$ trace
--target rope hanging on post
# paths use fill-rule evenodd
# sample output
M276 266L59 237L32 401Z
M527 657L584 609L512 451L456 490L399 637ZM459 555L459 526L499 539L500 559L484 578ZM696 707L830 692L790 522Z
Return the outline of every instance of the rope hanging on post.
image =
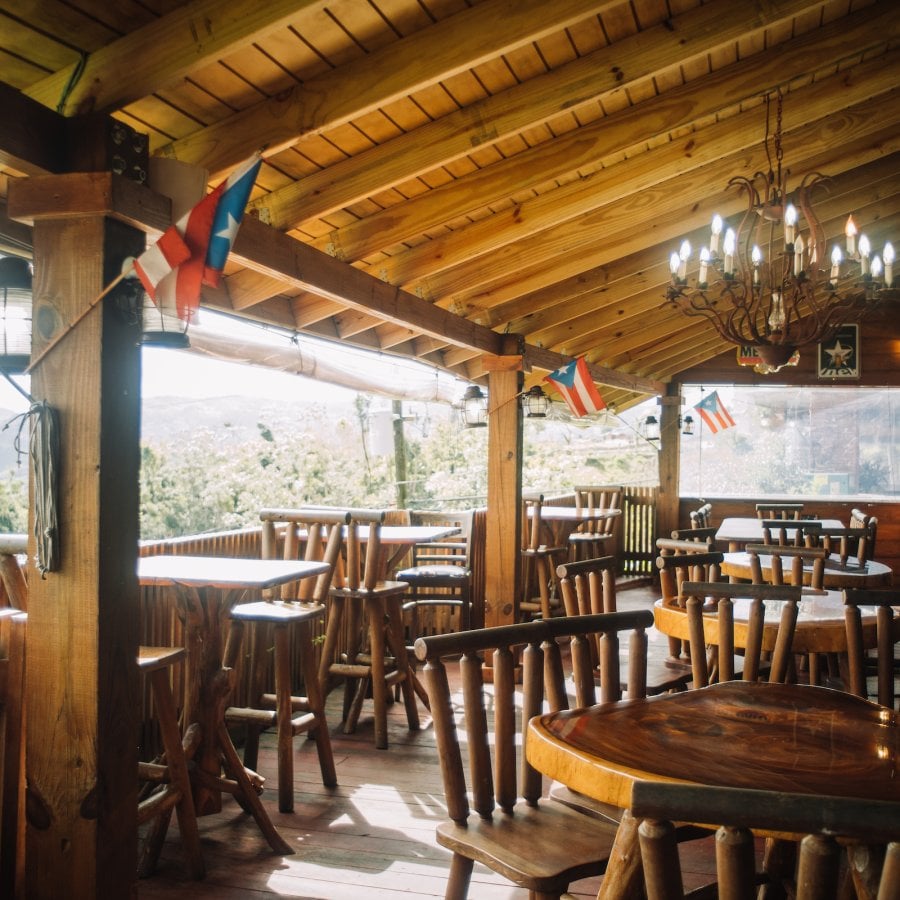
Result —
M17 453L22 454L21 434L25 424L29 421L29 453L34 490L34 534L36 541L36 565L43 578L48 572L58 570L60 553L58 518L58 491L59 435L58 413L45 401L32 401L29 410L21 415L19 427L14 444Z

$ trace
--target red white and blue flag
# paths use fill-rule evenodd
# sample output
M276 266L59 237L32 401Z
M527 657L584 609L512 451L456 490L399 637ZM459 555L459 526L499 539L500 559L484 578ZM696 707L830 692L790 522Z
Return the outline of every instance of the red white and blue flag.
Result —
M224 190L217 204L205 260L204 283L215 287L219 285L223 270L238 230L255 181L261 165L261 157L257 154L245 162L229 175L224 184Z
M716 390L698 402L694 407L713 434L719 431L735 426L735 422L719 399Z
M165 277L154 285L155 293L148 291L160 309L176 313L185 322L193 322L200 304L201 288L204 283L216 285L232 245L257 174L261 164L261 157L256 153L202 199L177 221L173 227L181 237L189 252L189 257L180 263Z
M575 360L546 376L544 380L549 382L558 390L572 413L577 417L582 417L605 409L606 405L591 379L586 360L582 357Z
M190 258L191 252L178 229L173 225L168 228L157 241L145 250L134 262L134 268L149 296L156 302L157 287L162 280Z

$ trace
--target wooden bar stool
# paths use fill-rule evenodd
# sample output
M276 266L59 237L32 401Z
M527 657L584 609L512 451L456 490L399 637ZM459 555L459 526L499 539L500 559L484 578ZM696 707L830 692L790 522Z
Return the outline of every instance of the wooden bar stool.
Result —
M569 561L574 561L597 558L607 555L615 555L615 531L619 516L585 522L568 535ZM600 510L619 508L624 489L623 485L613 485L579 486L574 486L575 505L577 510L585 510L591 515Z
M170 668L186 656L183 648L141 646L137 661L140 671L149 677L164 754L164 762L139 763L139 781L158 785L147 797L139 802L137 820L139 827L155 818L138 864L139 877L146 877L154 872L173 808L177 816L181 839L189 871L193 878L202 879L205 874L186 755L170 683ZM189 746L194 734L189 731L184 740Z
M252 669L249 707L228 707L225 721L244 723L247 727L243 765L255 770L257 766L259 736L262 730L273 726L277 729L278 789L280 812L292 812L294 808L293 765L293 737L304 733L315 740L323 784L329 787L336 786L337 780L332 748L319 681L313 635L313 627L325 618L327 599L349 516L346 512L307 509L289 510L262 510L262 557L276 559L279 526L283 526L283 558L297 559L302 550L304 560L327 563L328 571L314 578L282 587L281 596L233 606L224 659L225 667L234 667L241 651L245 624L254 624L254 646L249 658ZM294 691L291 640L293 636L303 678L304 695ZM269 656L274 664L274 694L266 690Z
M419 729L418 711L403 631L401 599L409 589L408 582L383 580L380 531L385 517L385 511L351 510L346 531L344 565L338 566L330 593L331 602L319 672L321 692L326 697L332 677L343 677L345 689L343 711L344 734L355 732L363 702L370 689L374 707L376 748L388 748L387 711L391 686L400 684L410 731Z
M558 590L556 570L567 554L567 547L548 544L544 541L544 524L542 519L543 495L523 496L522 527L523 539L521 553L523 564L523 584L524 596L520 603L520 612L524 614L522 618L537 617L548 619L554 615L561 615L565 612ZM534 587L538 592L537 596L533 596Z

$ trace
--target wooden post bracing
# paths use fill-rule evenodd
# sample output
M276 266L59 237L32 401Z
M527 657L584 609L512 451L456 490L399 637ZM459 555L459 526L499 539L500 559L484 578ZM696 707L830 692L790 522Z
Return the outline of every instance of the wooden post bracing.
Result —
M35 537L29 536L28 654L26 672L28 802L26 848L26 896L37 899L64 896L72 898L126 897L133 894L137 859L137 757L139 694L137 665L139 595L136 574L139 499L140 313L123 306L121 291L114 291L75 327L32 371L31 394L55 408L59 415L60 443L58 507L60 566L42 579L34 565ZM120 271L123 259L143 250L144 234L102 214L71 215L79 200L77 179L62 184L53 198L59 209L34 220L34 311L33 358L72 322ZM29 209L15 204L15 192L11 185L10 205L22 220L29 221Z
M679 508L679 486L681 430L679 426L679 419L681 400L680 385L670 384L666 395L661 398L660 419L659 476L659 498L657 512L657 537L668 537L672 531L680 527L678 520Z

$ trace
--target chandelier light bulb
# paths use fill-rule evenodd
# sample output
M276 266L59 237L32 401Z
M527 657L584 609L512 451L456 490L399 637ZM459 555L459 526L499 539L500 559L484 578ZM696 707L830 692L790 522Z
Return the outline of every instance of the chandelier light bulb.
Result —
M709 261L711 257L710 250L705 247L703 247L700 252L700 257L699 282L704 286L707 282Z
M685 279L687 270L687 262L691 253L691 244L686 240L684 240L681 245L679 252L680 264L678 273L680 278Z
M868 238L864 233L859 237L858 250L861 267L861 274L864 276L869 274L869 257L871 253L871 246Z
M715 256L718 254L719 246L719 239L723 226L723 220L719 214L714 214L711 226L710 251L711 256Z
M784 327L786 319L781 292L775 291L772 296L770 311L767 321L769 328L773 331L782 331Z
M669 264L670 272L674 278L677 276L681 263L680 255L677 252L673 251L670 256Z
M785 245L792 245L795 241L795 230L798 218L798 214L796 208L793 204L788 204L784 217Z
M755 285L759 284L760 278L759 268L762 261L762 253L760 249L757 245L754 245L751 251L751 260L753 268L753 282Z
M849 216L845 227L846 249L848 256L853 256L856 251L856 242L857 228L851 214L851 216Z
M842 253L839 246L835 245L831 254L831 263L830 280L835 285L839 277L840 267L843 257ZM854 245L855 243L855 234L854 236Z
M886 242L883 250L882 257L884 265L884 281L886 287L891 287L893 280L894 249L891 242Z
M805 243L802 234L798 234L794 242L794 275L799 278L803 271L804 254L805 250Z
M880 280L882 273L882 262L881 257L876 254L871 258L870 269L872 278L876 281Z
M734 230L730 228L725 233L723 242L724 260L724 272L727 276L733 274L734 268L734 255L736 243L736 236Z

